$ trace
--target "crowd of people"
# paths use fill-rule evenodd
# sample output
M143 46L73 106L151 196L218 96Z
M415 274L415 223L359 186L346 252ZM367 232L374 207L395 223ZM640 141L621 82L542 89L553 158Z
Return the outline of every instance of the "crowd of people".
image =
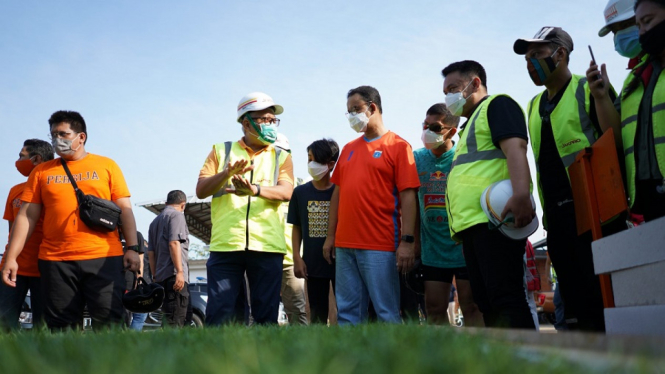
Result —
M538 321L532 316L525 253L528 237L538 225L533 198L533 182L527 159L529 141L536 165L535 185L540 199L549 255L557 274L565 324L571 330L604 331L603 299L598 278L594 272L590 233L577 235L575 204L568 170L579 152L593 144L611 128L615 135L629 213L603 225L604 236L626 229L626 220L649 221L665 216L665 0L610 0L605 10L605 23L598 35L613 33L616 51L626 58L630 72L618 94L609 81L606 66L591 61L585 75L572 73L568 68L574 47L572 37L560 27L542 27L533 38L516 39L512 51L525 57L527 74L542 91L526 104L526 111L507 94L488 92L486 71L479 62L467 60L450 63L442 70L444 103L434 103L423 114L421 137L423 147L415 150L384 123L381 97L376 87L356 86L345 95L350 129L362 135L340 148L333 139L319 139L307 146L309 182L296 186L290 146L278 129L284 108L263 92L250 93L241 99L235 115L242 131L241 139L214 144L200 171L196 189L197 198L211 198L211 238L207 265L208 297L205 324L211 326L233 323L277 324L281 299L292 324L325 323L334 319L341 325L362 323L373 317L382 322L399 323L406 318L403 306L404 281L416 266L424 279L424 313L431 324L449 324L448 303L454 283L466 326L535 329ZM86 305L96 327L127 323L121 298L128 285L123 273L141 274L142 254L147 250L152 280L165 288L165 324L183 327L188 303L186 195L177 189L168 193L165 210L151 223L147 245L136 229L128 189L121 171L112 159L86 152L87 129L83 117L78 112L58 111L49 118L51 143L31 138L24 143L15 166L28 180L10 190L4 217L9 222L11 234L2 263L0 294L0 320L4 328L15 328L23 298L30 289L35 321L43 321L54 331L79 326ZM119 209L124 245L116 228L104 231L90 225L82 216L85 194L112 201ZM493 210L492 189L509 188L510 193L497 212ZM329 304L332 289L335 303Z

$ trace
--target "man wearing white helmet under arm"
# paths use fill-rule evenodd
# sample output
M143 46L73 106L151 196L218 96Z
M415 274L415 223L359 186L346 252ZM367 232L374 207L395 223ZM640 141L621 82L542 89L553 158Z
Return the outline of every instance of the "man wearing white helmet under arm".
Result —
M275 117L283 112L282 106L275 104L271 97L263 93L255 92L247 95L240 100L237 111L237 120L241 125L244 137L234 142L228 141L215 144L201 169L196 189L198 198L212 197L211 215L212 229L210 248L210 257L207 263L208 289L208 304L206 310L206 325L217 325L233 322L235 302L242 287L244 275L247 275L253 319L256 324L271 324L277 322L283 258L287 250L280 212L281 204L290 200L294 183L292 158L289 153L273 146L280 120Z

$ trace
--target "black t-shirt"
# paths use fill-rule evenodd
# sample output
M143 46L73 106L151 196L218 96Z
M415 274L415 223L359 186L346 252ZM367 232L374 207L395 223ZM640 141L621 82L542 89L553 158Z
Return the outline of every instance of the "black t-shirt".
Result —
M330 201L334 190L334 186L326 190L319 190L314 187L311 181L305 184L296 187L290 200L287 218L287 222L301 228L303 241L303 259L307 267L308 276L312 277L333 279L335 275L335 267L327 262L323 257L322 251L327 235Z
M524 113L518 103L511 98L506 96L498 96L490 104L487 111L487 115L493 143L498 149L500 141L505 139L517 137L528 141L527 130L527 126Z

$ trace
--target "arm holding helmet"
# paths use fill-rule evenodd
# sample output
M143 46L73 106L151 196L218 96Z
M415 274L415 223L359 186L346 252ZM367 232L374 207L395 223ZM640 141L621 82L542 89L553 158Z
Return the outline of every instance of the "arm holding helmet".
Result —
M501 215L502 221L509 212L513 214L515 221L515 227L520 228L529 224L535 216L535 212L532 208L531 202L530 185L531 179L530 172L526 155L527 148L527 144L526 140L516 137L502 139L499 143L501 149L506 156L511 183L513 190L513 195L508 201Z

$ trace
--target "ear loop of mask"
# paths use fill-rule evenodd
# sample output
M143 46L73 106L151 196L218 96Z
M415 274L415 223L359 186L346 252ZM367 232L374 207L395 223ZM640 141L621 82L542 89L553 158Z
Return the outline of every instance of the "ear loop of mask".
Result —
M262 132L262 128L258 127L258 126L254 121L250 115L249 112L246 116L252 126L257 133L257 135L251 134L254 135L257 139L262 140L260 139L267 140L263 137Z

